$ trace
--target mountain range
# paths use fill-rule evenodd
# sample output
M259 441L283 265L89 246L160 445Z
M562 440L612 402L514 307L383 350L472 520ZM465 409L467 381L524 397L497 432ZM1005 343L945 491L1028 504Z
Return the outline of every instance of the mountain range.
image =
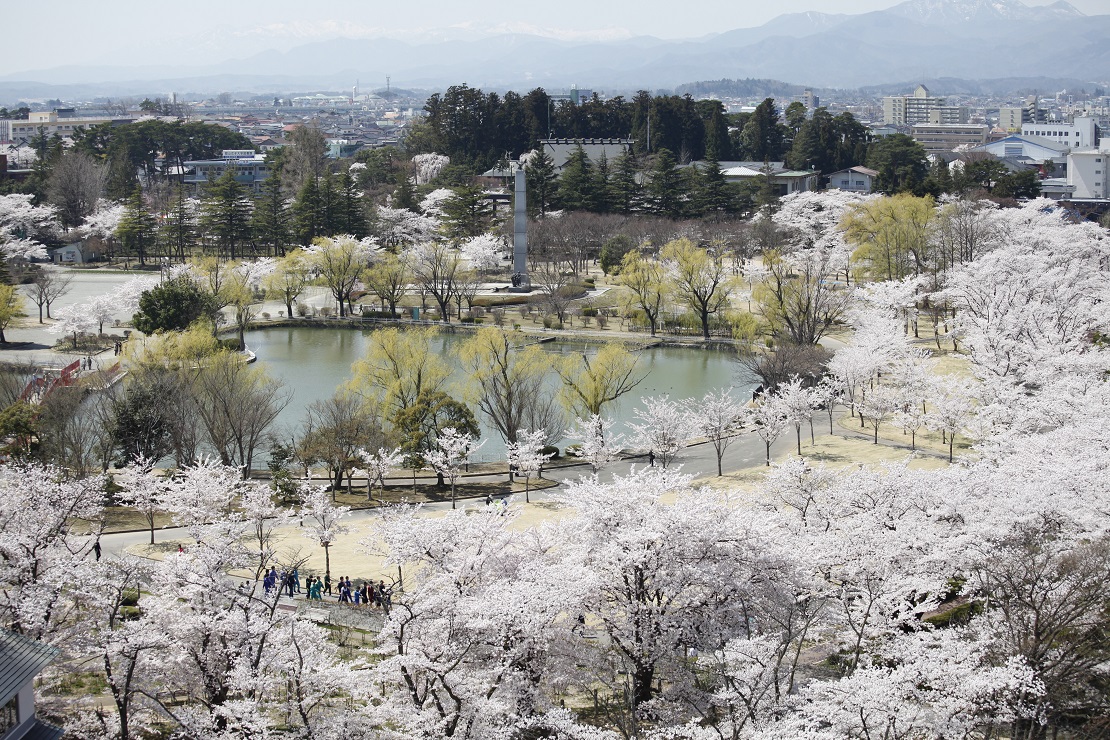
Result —
M227 59L219 63L152 66L68 67L34 70L0 77L0 100L39 95L62 97L67 90L82 89L87 96L159 93L349 89L357 78L367 88L380 85L388 75L396 85L433 89L463 82L489 89L567 88L572 84L605 91L670 88L694 80L729 78L772 78L815 87L850 88L909 80L952 78L975 79L1038 77L1070 78L1104 85L1110 78L1110 14L1085 15L1063 0L1047 6L1028 6L1018 0L907 0L888 9L861 14L798 13L782 15L759 27L737 29L697 39L667 40L645 36L622 38L616 33L560 38L523 31L484 33L465 28L427 40L388 38L333 38Z

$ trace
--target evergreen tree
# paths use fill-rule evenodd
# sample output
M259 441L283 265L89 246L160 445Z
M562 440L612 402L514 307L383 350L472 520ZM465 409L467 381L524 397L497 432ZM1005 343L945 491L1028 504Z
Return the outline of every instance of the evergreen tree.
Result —
M401 208L416 212L418 209L418 203L415 194L411 178L403 168L396 173L396 188L393 198L393 206L397 208Z
M280 177L272 176L263 182L261 195L256 199L252 219L252 231L255 243L263 248L272 256L284 256L286 247L290 238L290 219L282 189Z
M457 242L484 233L489 223L490 215L489 205L480 189L472 186L464 186L455 189L454 195L443 201L443 227L446 237Z
M700 215L716 213L730 213L735 211L735 197L721 170L720 164L716 157L708 154L701 168L691 168L698 170L698 187L694 194L695 207Z
M138 258L140 265L145 265L149 250L154 246L156 235L156 220L147 210L143 201L141 189L136 188L128 199L116 230L116 234L125 252Z
M233 170L229 167L221 177L209 185L201 204L201 226L205 236L216 246L216 255L234 260L240 256L242 246L248 243L251 236L251 201L244 186L236 181Z
M531 215L544 215L554 201L557 187L557 176L552 158L541 148L533 158L526 168L526 180L528 207Z
M784 152L785 128L779 121L779 114L773 98L767 98L758 105L742 130L741 137L744 148L745 159L753 160L774 161L781 160Z
M925 150L921 144L905 134L893 134L873 143L868 154L867 166L879 172L878 189L889 194L908 192L917 194L923 190L924 181L928 171L928 162Z
M631 213L639 207L640 188L637 182L637 163L631 152L625 152L615 159L609 184L608 201L614 211L626 214Z
M175 256L178 261L184 261L196 242L197 236L196 219L193 204L186 194L184 188L178 187L173 202L165 215L159 228L158 239L165 254Z
M361 191L358 185L356 178L352 176L349 170L344 170L337 179L339 202L337 208L337 214L336 233L351 235L361 239L368 235L369 227Z
M558 199L560 207L571 211L586 210L595 210L595 204L596 200L594 190L593 167L581 144L571 154L559 178Z
M948 163L938 157L929 170L924 186L925 191L936 198L947 193L954 192L955 184Z
M327 236L343 233L342 228L342 197L337 179L330 168L325 170L324 174L320 181L319 193L320 197L320 207L322 223L322 235Z
M592 184L592 191L594 202L594 211L601 213L607 213L611 211L610 192L609 188L610 168L606 154L602 152L599 158L594 172Z
M658 150L647 188L652 211L659 215L671 218L677 218L682 215L684 198L684 179L676 168L676 162L673 154L666 148Z
M311 178L305 181L292 206L294 229L297 240L303 245L308 245L317 237L325 234L325 217L320 182L318 178Z

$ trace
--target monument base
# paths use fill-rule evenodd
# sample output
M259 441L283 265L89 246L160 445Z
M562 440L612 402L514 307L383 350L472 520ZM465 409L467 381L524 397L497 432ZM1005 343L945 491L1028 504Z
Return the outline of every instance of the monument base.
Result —
M522 285L520 286L512 286L504 288L504 292L513 293L525 294L533 292L532 286L528 285Z

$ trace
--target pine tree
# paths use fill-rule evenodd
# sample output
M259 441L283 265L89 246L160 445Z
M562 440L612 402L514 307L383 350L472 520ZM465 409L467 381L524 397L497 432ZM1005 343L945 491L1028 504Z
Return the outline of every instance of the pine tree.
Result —
M595 200L593 166L580 144L571 154L559 178L558 197L559 204L562 208L573 211L582 210L595 210Z
M233 170L229 168L221 177L209 185L201 204L201 226L205 236L214 243L217 255L233 260L238 258L241 252L241 247L248 242L251 236L251 202L245 187L235 179Z
M611 211L610 191L609 186L610 170L607 155L603 151L598 160L594 173L592 186L594 202L594 210L600 213L607 213Z
M338 198L336 233L352 235L360 239L366 236L369 232L369 228L361 192L356 179L351 174L349 170L344 170L338 178L337 187Z
M542 148L529 164L526 170L526 181L529 211L533 214L545 215L551 205L555 195L557 186L557 179L553 160Z
M720 164L715 156L707 155L701 168L691 167L698 170L698 187L694 194L695 209L702 215L714 213L730 213L734 211L736 206L734 196L721 170Z
M675 169L676 163L674 156L669 150L664 148L658 151L648 187L648 191L652 211L659 215L671 218L679 218L682 214L684 197L685 195L683 178L679 172Z
M613 210L617 212L627 214L637 210L640 204L640 188L637 182L638 169L636 161L630 152L625 152L615 159L609 184L608 200Z
M455 189L454 194L443 202L443 227L446 237L457 242L470 237L478 236L484 232L489 222L489 205L480 189L472 186L464 186Z
M261 195L256 199L252 220L252 230L255 243L263 247L273 256L284 256L286 247L290 238L290 218L282 191L281 181L279 177L273 176L263 182Z
M416 212L418 208L418 205L410 176L403 169L398 172L396 177L397 185L393 198L393 206L397 208L401 208Z
M197 239L196 219L191 201L187 196L184 188L178 188L173 202L165 215L159 228L158 239L165 254L175 256L178 260L183 262L191 251Z
M147 253L154 246L156 234L156 220L147 210L143 201L141 189L136 188L128 199L116 230L117 235L123 248L128 254L136 256L139 260L140 265L145 265Z
M324 235L325 225L320 183L318 178L309 178L303 185L292 206L294 229L295 234L299 242L304 245L310 244L316 237Z

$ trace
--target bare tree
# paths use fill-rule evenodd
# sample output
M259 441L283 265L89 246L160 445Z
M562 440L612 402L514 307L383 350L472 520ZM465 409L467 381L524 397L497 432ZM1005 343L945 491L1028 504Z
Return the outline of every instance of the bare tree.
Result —
M79 226L87 216L94 212L98 200L103 194L107 180L107 167L86 153L78 151L71 151L65 153L53 167L47 185L47 199L58 208L58 219L65 230Z
M580 296L581 291L575 287L573 272L561 269L560 263L549 261L535 264L530 274L532 285L539 291L533 298L550 314L554 314L560 325L565 323L571 303Z
M44 323L43 318L44 306L46 309L46 317L50 319L49 307L52 302L68 291L73 278L71 274L48 269L40 269L30 283L23 286L32 302L38 307L39 323Z
M290 395L285 391L282 383L269 377L263 369L249 365L236 353L225 352L217 355L205 364L194 385L199 416L204 426L208 441L223 463L241 468L245 477L250 474L254 453L262 442L266 432L290 400Z
M457 289L457 279L460 272L461 261L457 251L444 243L426 243L413 248L408 254L413 275L416 282L432 295L438 304L443 322L450 322L449 305Z

